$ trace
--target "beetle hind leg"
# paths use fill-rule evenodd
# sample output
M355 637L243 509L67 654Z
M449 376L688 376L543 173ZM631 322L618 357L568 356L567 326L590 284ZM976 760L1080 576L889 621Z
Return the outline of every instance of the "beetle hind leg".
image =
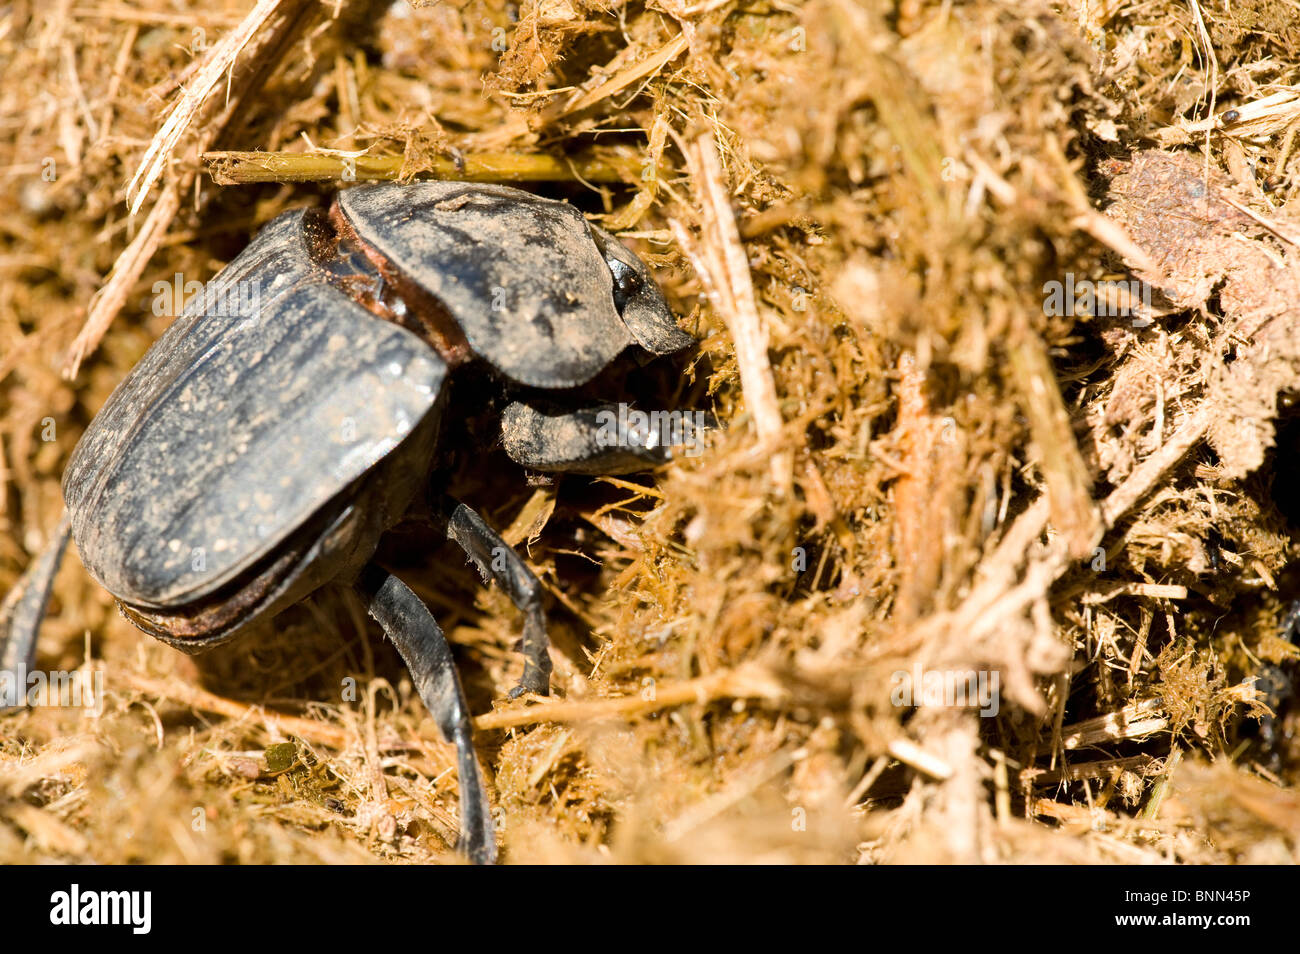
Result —
M519 684L509 695L514 699L525 691L546 696L549 692L551 665L545 617L542 605L542 585L538 578L511 547L488 525L478 513L463 503L455 502L447 517L447 538L457 543L476 565L485 580L495 579L524 616L522 651L524 658L524 671Z
M66 512L46 548L27 570L0 604L0 711L22 705L26 695L26 677L34 667L38 631L44 616L54 578L60 566L70 535L70 521Z
M397 648L411 675L418 693L446 740L454 744L457 754L461 823L459 849L475 864L490 864L495 861L496 849L492 818L480 768L473 746L471 722L468 707L449 646L441 629L429 610L414 592L396 577L372 564L363 573L355 587L366 601L368 614L377 621Z

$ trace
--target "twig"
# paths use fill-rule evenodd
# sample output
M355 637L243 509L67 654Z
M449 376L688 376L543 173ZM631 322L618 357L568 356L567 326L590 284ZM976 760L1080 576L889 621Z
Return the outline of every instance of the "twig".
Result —
M1175 584L1158 584L1142 582L1131 582L1114 585L1100 590L1088 586L1082 601L1087 605L1099 605L1121 596L1137 596L1155 599L1183 600L1188 598L1190 592L1186 586Z
M1143 461L1129 475L1101 504L1102 517L1106 528L1110 529L1151 490L1163 475L1183 458L1207 433L1213 409L1202 404L1186 421L1158 450Z
M1071 427L1070 418L1045 345L1040 337L1022 317L1014 322L1016 338L1009 350L1009 364L1036 447L1051 512L1051 523L1064 539L1069 555L1078 558L1088 555L1101 537L1100 519L1093 501L1091 479Z
M753 769L733 780L721 791L690 805L682 814L668 822L664 827L663 836L665 842L671 843L679 840L708 822L720 816L744 800L766 783L785 772L795 761L793 752L780 751L766 759Z
M1234 104L1233 108L1238 115L1230 125L1230 135L1240 139L1258 139L1269 136L1290 126L1300 115L1300 91L1293 87L1283 87L1278 91L1254 101ZM1189 133L1204 132L1221 128L1225 123L1220 113L1192 123L1180 122L1157 132L1182 131Z
M1142 810L1141 817L1146 820L1155 821L1159 816L1160 810L1166 795L1170 789L1173 777L1181 761L1181 749L1175 746L1165 761L1164 768L1160 778L1153 787L1146 806Z
M733 338L744 397L761 440L776 440L784 428L767 351L769 338L758 314L747 256L741 240L725 183L719 155L711 132L705 131L685 147L694 183L701 193L701 236L697 242L679 221L669 220L675 237L699 274L714 307L727 324ZM786 451L772 455L772 475L779 488L790 486L792 479L792 459Z
M344 750L364 743L364 739L358 734L341 727L319 721L286 714L265 707L232 700L175 680L167 681L128 672L115 674L116 680L141 693L177 702L195 709L216 714L235 720L259 724L272 734L292 735L312 743L338 750ZM449 743L415 738L395 745L390 741L380 747L386 750L398 748L420 751L442 770L454 766Z
M1006 621L1024 613L1029 606L1042 599L1070 565L1064 541L1053 539L1043 549L1033 545L1049 525L1050 513L1048 498L1043 494L1011 526L991 555L982 562L977 572L979 582L955 610L930 616L912 631L912 638L923 643L935 633L958 632L971 643L1003 627ZM1164 473L1175 464L1204 436L1208 427L1209 409L1201 406L1159 450L1141 464L1099 506L1104 530L1109 530L1152 489ZM1017 583L1021 568L1026 567L1022 581Z
M138 692L181 703L195 709L221 715L231 719L261 724L271 732L294 735L314 743L337 749L345 749L358 741L353 734L342 728L318 721L294 716L220 696L199 688L177 681L166 681L127 672L116 674L116 679Z
M1149 699L1127 705L1116 711L1064 727L1062 734L1062 744L1065 749L1070 750L1098 744L1145 737L1168 728L1169 722L1159 699Z
M159 247L164 235L180 208L180 189L176 182L165 187L137 235L117 259L108 280L92 300L85 323L74 340L64 370L65 377L74 378L82 361L97 345L126 301L147 264Z
M138 9L121 4L105 4L93 7L75 7L68 12L74 19L107 19L122 22L146 24L165 24L185 27L204 26L236 26L240 21L238 17L208 11L198 15L194 12L173 13L161 10ZM202 24L195 24L198 19L202 20Z
M1231 206L1244 214L1275 236L1293 246L1300 246L1300 238L1284 230L1267 218L1256 212L1226 192L1222 192L1218 197Z
M903 351L897 361L897 449L901 456L901 472L894 487L897 534L897 564L900 576L894 614L900 622L917 619L930 606L940 579L946 539L952 532L950 515L945 502L950 499L949 473L958 454L955 441L947 439L943 423L932 414L927 393L927 376L910 351Z
M474 719L475 729L482 731L549 722L581 722L621 719L690 703L705 704L722 699L752 698L778 701L786 692L766 669L753 664L679 683L659 686L650 698L639 695L611 699L552 702L489 712ZM166 681L124 672L116 677L129 688L233 719L257 722L271 731L297 736L311 742L342 750L364 741L347 729L226 698L177 681ZM436 748L446 744L417 740L405 746L430 755L436 751L439 762L447 761Z
M649 698L640 694L612 699L549 702L520 708L507 708L479 716L473 721L477 730L509 728L541 722L587 722L626 718L689 703L704 704L721 699L755 698L776 701L784 697L785 691L765 668L752 664L682 682L658 686Z
M1054 785L1064 781L1078 781L1090 778L1107 778L1117 771L1129 771L1139 775L1147 776L1159 774L1163 769L1163 761L1147 755L1139 755L1126 758L1102 760L1065 766L1055 770L1049 770L1032 768L1023 770L1020 774L1021 782L1037 786Z
M1123 482L1101 503L1100 508L1104 529L1109 530L1153 488L1160 478L1203 438L1208 429L1210 410L1201 406L1161 448L1137 466ZM981 564L980 575L984 580L967 599L965 605L975 605L976 598L987 585L996 593L1005 587L1025 558L1026 551L1047 528L1050 514L1047 498L1040 496L1012 525L989 558ZM1059 560L1051 582L1064 571L1067 562Z
M319 153L217 151L204 153L202 160L214 183L221 186L266 182L306 182L339 180L382 181L398 179L405 160L400 156L355 156ZM500 152L482 152L455 159L436 156L428 160L429 168L422 174L431 178L486 182L568 181L613 182L633 181L637 174L634 169L603 160L587 157L570 160L543 154Z
M889 742L888 751L892 757L914 769L937 780L947 780L955 774L952 766L942 759L928 752L910 740L900 738Z
M45 850L73 856L83 856L89 851L89 842L83 835L50 812L26 803L15 802L6 806L6 812L13 821L35 839Z

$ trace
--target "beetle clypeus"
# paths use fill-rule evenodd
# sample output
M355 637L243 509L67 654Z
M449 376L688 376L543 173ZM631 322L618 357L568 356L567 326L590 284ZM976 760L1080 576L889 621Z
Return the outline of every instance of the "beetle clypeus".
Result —
M515 397L502 414L502 443L512 459L534 470L621 473L663 460L668 435L642 432L617 441L594 439L595 409L546 401L545 393L585 385L626 349L648 359L689 345L642 261L569 205L501 186L432 182L356 187L339 194L329 208L289 211L269 223L187 308L119 385L75 448L62 482L67 511L55 538L8 597L0 614L0 672L33 665L38 626L69 533L85 566L138 628L186 652L198 652L228 640L331 582L353 583L402 656L421 698L458 754L462 850L477 863L495 859L496 845L464 696L445 638L430 611L404 583L372 561L380 539L426 491L449 538L459 544L486 579L494 577L524 615L520 692L548 693L551 668L539 580L470 507L427 489L440 481L430 472L451 379L463 364L487 366L490 379Z

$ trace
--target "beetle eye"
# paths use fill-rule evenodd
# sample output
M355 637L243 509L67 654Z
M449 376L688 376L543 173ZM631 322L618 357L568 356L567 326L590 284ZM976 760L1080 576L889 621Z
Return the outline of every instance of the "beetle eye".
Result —
M616 307L620 314L624 311L626 303L636 291L640 284L640 279L635 270L620 260L610 257L607 262L612 274L614 286L614 300Z

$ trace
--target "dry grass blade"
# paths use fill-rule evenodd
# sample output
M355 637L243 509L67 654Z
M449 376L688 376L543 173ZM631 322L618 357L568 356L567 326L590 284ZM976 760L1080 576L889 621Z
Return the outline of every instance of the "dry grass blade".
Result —
M679 34L654 53L637 63L625 66L596 87L588 91L580 91L568 100L558 104L544 113L544 123L552 122L565 116L583 111L612 96L631 85L653 75L684 52L688 45L685 35Z
M1101 522L1093 501L1091 479L1075 438L1069 417L1045 347L1039 337L1022 322L1017 329L1017 340L1011 348L1010 370L1021 396L1046 484L1052 524L1063 536L1069 556L1079 558L1089 554L1098 541L1101 531Z
M781 440L783 425L767 350L769 339L758 312L747 258L738 230L713 132L707 131L696 136L685 148L693 179L701 191L701 234L697 242L676 219L670 223L679 245L686 252L706 286L711 302L726 322L734 340L743 393L761 441L774 442ZM792 457L784 451L772 455L771 473L778 490L788 488L792 479Z
M158 131L128 191L130 210L134 215L163 170L179 137L194 123L220 77L234 71L240 51L248 53L237 74L227 81L227 100L221 114L205 123L198 132L194 150L195 158L212 145L238 109L242 97L277 62L289 38L297 30L310 6L307 0L261 0L237 30L211 49L198 79ZM65 377L74 378L83 360L99 343L157 250L180 208L180 197L192 187L197 172L190 170L165 186L139 233L116 261L109 279L94 298L82 328L73 343L63 369ZM255 44L257 56L245 48Z
M221 39L208 53L204 62L146 151L141 163L126 190L128 208L132 216L138 212L153 185L157 182L181 137L198 119L202 108L224 77L229 77L240 54L258 32L262 30L281 5L292 0L258 0L257 4L233 31Z
M1222 114L1171 128L1183 130L1188 133L1199 133L1221 129L1235 137L1242 138L1267 137L1285 129L1300 117L1300 91L1293 87L1284 86L1265 96L1233 106L1234 117L1229 121L1224 119Z

